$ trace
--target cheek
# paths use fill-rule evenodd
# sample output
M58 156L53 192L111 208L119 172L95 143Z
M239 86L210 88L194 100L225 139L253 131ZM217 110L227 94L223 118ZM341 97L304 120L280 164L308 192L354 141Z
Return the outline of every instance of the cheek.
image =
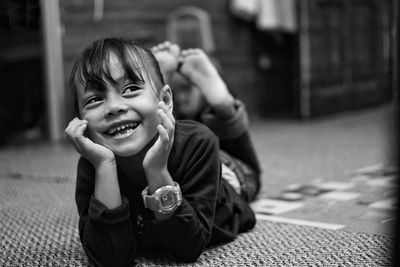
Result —
M80 119L90 121L91 119L92 116L93 118L93 111L88 110L90 111L83 109L83 110L81 109L79 113L80 117Z
M155 123L159 124L157 123L161 120L160 119L158 115L158 102L160 101L155 95L151 94L144 97L146 98L136 99L138 100L135 104L133 109L137 111L135 112L141 113L141 115L151 121L155 121Z
M89 121L88 122L88 126L85 132L86 136L93 140L96 138L96 134L103 132L99 128L99 124L100 126L99 120L96 115L92 112L83 112L80 114L80 118L83 120Z
M96 137L99 135L99 131L97 131L97 130L93 128L93 123L92 125L89 121L88 126L88 127L85 133L85 137L86 136L93 141L95 141L96 142L98 138Z
M83 120L87 120L89 124L95 125L96 124L101 120L103 116L104 110L102 107L95 107L97 108L87 109L82 109L80 113L80 118Z

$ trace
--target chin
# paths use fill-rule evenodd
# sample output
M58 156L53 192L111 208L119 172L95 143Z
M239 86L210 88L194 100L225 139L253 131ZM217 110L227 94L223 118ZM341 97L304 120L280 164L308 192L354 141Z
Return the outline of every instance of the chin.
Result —
M142 150L144 146L139 146L141 147L135 146L129 146L129 145L125 147L110 147L114 154L121 157L126 157L133 156L137 154Z
M114 154L120 157L128 157L133 156L139 153L140 149L139 151L128 150L130 151L123 150L123 151L114 150Z

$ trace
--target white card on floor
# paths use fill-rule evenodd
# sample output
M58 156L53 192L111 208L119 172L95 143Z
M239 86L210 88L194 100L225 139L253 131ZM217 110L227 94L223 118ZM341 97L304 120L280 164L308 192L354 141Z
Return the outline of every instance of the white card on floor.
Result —
M261 199L252 203L251 202L251 207L255 213L266 214L279 214L283 213L300 208L304 205L302 202L285 201L270 199Z
M325 222L309 221L300 219L290 218L280 217L272 215L256 214L257 221L258 220L262 220L275 222L286 223L291 224L308 226L321 228L333 230L337 230L345 227L345 225L339 224L323 223Z
M361 195L359 193L342 191L330 191L332 192L325 193L320 195L319 197L326 199L328 199L340 201L348 201L356 199Z
M328 182L327 182L315 185L319 188L326 190L330 190L341 191L350 189L354 187L354 183L350 182L332 181Z
M379 177L375 177L370 179L365 183L369 186L374 187L392 187L396 186L396 181L394 176L381 176Z
M375 202L370 204L368 207L378 209L391 210L395 210L396 208L397 199L393 198L389 199L386 199Z

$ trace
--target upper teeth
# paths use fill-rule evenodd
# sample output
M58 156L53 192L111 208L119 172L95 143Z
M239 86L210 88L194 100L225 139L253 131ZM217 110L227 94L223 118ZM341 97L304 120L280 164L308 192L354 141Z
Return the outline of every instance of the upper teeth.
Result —
M122 130L128 127L131 127L132 128L136 126L138 124L136 123L131 122L129 123L123 124L116 127L114 127L108 130L108 131L109 134L113 134L118 131Z

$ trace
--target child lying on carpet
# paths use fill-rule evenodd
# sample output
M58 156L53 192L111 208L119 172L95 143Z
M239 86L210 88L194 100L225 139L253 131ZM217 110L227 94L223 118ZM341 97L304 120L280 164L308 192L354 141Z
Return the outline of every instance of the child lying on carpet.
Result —
M165 83L158 62L151 51L128 40L112 38L97 41L85 49L74 65L71 76L71 83L76 116L69 124L65 131L67 138L81 155L77 166L76 199L79 215L79 232L82 245L91 263L97 266L131 266L139 255L165 257L178 261L191 262L198 258L206 246L233 240L237 234L253 228L255 224L255 217L247 202L249 196L245 186L238 191L225 179L221 179L221 163L218 139L207 127L200 123L188 120L175 120L173 113L173 98L170 86ZM233 166L238 166L236 176L259 175L258 163L254 167L244 161L249 158L256 162L245 123L243 105L229 98L232 112L221 118L219 110L209 114L208 120L210 127L217 126L226 161L232 161ZM219 91L221 83L213 84L220 77L204 59L194 60L201 52L181 52L183 61L173 61L175 72L181 64L180 71L204 92L208 86L210 91ZM164 56L172 56L172 45L162 45L154 51L161 62ZM250 172L239 172L245 165ZM234 155L244 160L235 160Z

